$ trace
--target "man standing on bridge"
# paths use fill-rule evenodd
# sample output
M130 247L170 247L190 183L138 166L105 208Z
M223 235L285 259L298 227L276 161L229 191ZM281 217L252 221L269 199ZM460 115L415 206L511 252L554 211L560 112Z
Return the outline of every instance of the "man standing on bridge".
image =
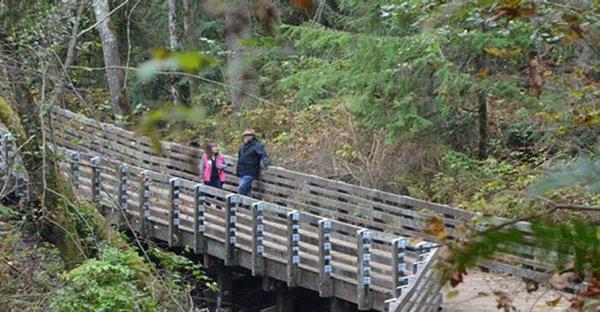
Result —
M260 164L261 160L265 170L270 164L270 159L262 143L255 137L255 132L249 128L244 130L243 135L243 143L238 152L238 160L236 169L236 173L239 178L239 182L238 193L247 196L251 196L252 181L260 175Z

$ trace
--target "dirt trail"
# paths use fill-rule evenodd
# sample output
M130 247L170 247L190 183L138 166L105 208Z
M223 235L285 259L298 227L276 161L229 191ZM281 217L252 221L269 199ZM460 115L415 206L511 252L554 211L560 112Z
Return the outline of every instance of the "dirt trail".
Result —
M538 291L528 294L525 289L526 285L521 278L493 273L484 273L480 271L471 271L465 278L464 282L455 288L446 285L443 290L444 298L442 306L443 311L456 312L468 312L472 311L483 312L492 312L503 311L497 309L497 298L494 294L494 291L504 291L512 300L512 305L519 311L532 311L536 312L547 311L567 311L570 304L567 300L573 295L549 289L541 285ZM447 297L448 292L458 289L458 296L451 298ZM559 299L557 306L550 306L547 302Z

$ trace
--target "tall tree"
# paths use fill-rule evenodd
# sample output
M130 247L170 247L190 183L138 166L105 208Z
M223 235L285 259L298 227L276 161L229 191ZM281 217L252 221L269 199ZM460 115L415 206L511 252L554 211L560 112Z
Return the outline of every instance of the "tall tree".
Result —
M249 9L245 1L239 0L229 2L226 8L225 13L226 41L229 52L228 59L228 70L230 90L230 98L231 102L237 109L250 108L256 106L256 100L253 95L257 95L258 87L254 80L255 70L253 65L248 57L249 52L247 47L244 48L243 41L249 39L251 35L251 20L249 14Z
M194 21L194 16L198 9L196 0L183 0L182 4L183 6L183 19L184 41L187 49L192 50L197 50L197 38L196 25ZM190 101L192 96L195 92L198 86L198 82L196 78L192 77L189 77L188 87L189 91L189 95Z
M168 25L169 43L169 47L171 51L175 51L180 43L180 40L177 28L177 5L176 0L168 0ZM177 86L177 78L173 76L170 79L171 84L170 89L172 100L174 104L181 104L180 97Z
M112 28L110 27L111 19L109 14L110 10L108 0L93 0L93 7L98 29L102 43L103 49L104 62L106 67L106 73L110 95L110 99L116 116L127 116L131 114L130 105L124 89L124 71L121 67L121 62L120 58L117 38Z

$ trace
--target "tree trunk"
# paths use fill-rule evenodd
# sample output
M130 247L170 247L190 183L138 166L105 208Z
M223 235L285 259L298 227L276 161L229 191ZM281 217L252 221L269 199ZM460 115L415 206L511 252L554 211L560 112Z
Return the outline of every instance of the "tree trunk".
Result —
M478 91L477 95L479 106L478 110L479 120L479 148L478 155L479 159L485 159L487 156L488 125L488 118L486 98L483 91Z
M175 51L179 45L180 41L177 28L177 7L176 0L168 0L168 23L169 43L169 47L171 51ZM181 103L179 91L177 85L178 80L176 76L172 76L169 78L171 86L170 85L171 98L174 104L178 105Z
M64 63L65 69L68 71L75 58L75 50L79 29L80 23L84 8L86 6L84 2L80 2L77 8L77 14L72 28L71 35L68 46L67 53Z
M108 0L94 0L93 5L95 17L98 23L97 28L99 32L103 47L104 62L106 67L106 72L111 102L116 116L129 116L131 112L130 106L124 90L124 72L122 68L119 52L117 38L110 26L110 16L108 16L110 11L109 7Z
M226 38L227 46L229 51L228 62L228 69L230 92L230 99L233 106L239 110L246 108L252 108L256 106L257 102L253 96L257 95L258 88L254 80L255 72L253 65L248 59L248 53L247 48L242 45L241 41L250 38L251 28L251 21L249 16L247 7L242 0L229 2L225 14Z
M484 160L487 156L488 127L488 119L487 104L486 95L484 90L478 89L476 95L478 103L479 134L478 158ZM483 58L485 56L479 56L476 60L476 68L478 72L484 69L485 65Z
M194 52L197 48L197 40L196 25L194 21L194 17L197 10L197 5L196 0L183 0L183 17L184 41L188 50L193 50ZM188 98L190 102L198 87L198 83L197 79L193 77L189 77L188 90L189 91Z

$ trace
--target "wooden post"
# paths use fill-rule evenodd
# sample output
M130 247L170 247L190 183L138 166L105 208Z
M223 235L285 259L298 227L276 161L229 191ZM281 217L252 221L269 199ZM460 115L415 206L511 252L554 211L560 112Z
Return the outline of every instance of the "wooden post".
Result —
M278 312L293 312L294 310L293 299L293 295L290 290L280 288L276 292L276 309L274 309Z
M100 176L99 167L101 163L101 158L98 156L96 156L91 158L92 172L92 181L91 190L92 202L96 204L100 202Z
M358 278L357 285L358 310L369 310L371 307L369 292L369 288L371 284L371 278L370 274L371 270L370 264L371 258L370 247L371 249L371 232L366 229L357 230L357 252L358 256L357 260L358 264L357 273Z
M408 287L404 283L407 281L403 278L407 275L406 274L405 249L406 251L407 242L405 238L397 238L392 241L392 252L391 254L393 270L392 272L393 280L394 298L400 297L403 292Z
M413 274L417 274L418 271L425 265L425 261L429 250L428 246L429 244L425 242L420 242L415 245L415 249L416 249L418 253L418 258L416 259L418 260L413 263Z
M332 248L331 239L331 232L332 224L330 220L324 219L318 221L319 237L318 235L319 255L319 276L320 280L319 285L319 295L322 297L331 297L333 294L333 284L331 275L332 271L332 259L331 252Z
M71 164L70 162L71 175L71 179L72 185L75 189L79 189L80 170L79 172L80 153L76 151L73 151L70 155Z
M194 187L194 253L199 254L206 254L207 243L204 235L206 230L205 221L205 209L204 184L196 184Z
M264 226L263 222L264 218L264 204L260 202L252 204L251 208L252 214L252 275L257 276L264 275L265 268L263 254L264 256L264 246L263 242L264 238L263 234L264 232Z
M235 249L235 245L237 241L236 232L236 204L237 194L231 194L226 196L226 221L225 219L226 227L226 237L225 258L224 262L226 266L231 266L236 264Z
M287 283L288 287L294 287L298 285L296 279L298 272L298 265L300 264L299 245L300 238L299 229L300 214L296 211L290 211L287 216L287 231L288 235L287 240L287 251L288 255L287 268Z
M222 312L228 312L233 310L231 306L233 299L233 281L231 269L227 268L220 264L217 270L217 283L219 287L217 302L217 311Z
M11 133L7 133L3 136L4 156L3 154L5 161L7 169L7 170L11 170L10 167L12 166L14 159L13 161L14 152L12 149L12 143L14 138L13 137Z
M146 169L140 173L140 180L139 201L140 199L138 215L139 214L140 229L139 230L141 235L146 237L148 229L148 221L151 217L150 204L150 180L149 173Z
M171 205L169 223L169 238L168 240L169 246L176 246L179 242L178 232L180 223L180 201L179 196L182 180L178 178L173 178L169 180L170 190L170 201Z
M118 219L117 217L118 223L116 224L120 225L124 223L126 216L126 212L128 208L128 196L127 173L127 167L124 163L119 165L118 179L119 183L118 184Z

